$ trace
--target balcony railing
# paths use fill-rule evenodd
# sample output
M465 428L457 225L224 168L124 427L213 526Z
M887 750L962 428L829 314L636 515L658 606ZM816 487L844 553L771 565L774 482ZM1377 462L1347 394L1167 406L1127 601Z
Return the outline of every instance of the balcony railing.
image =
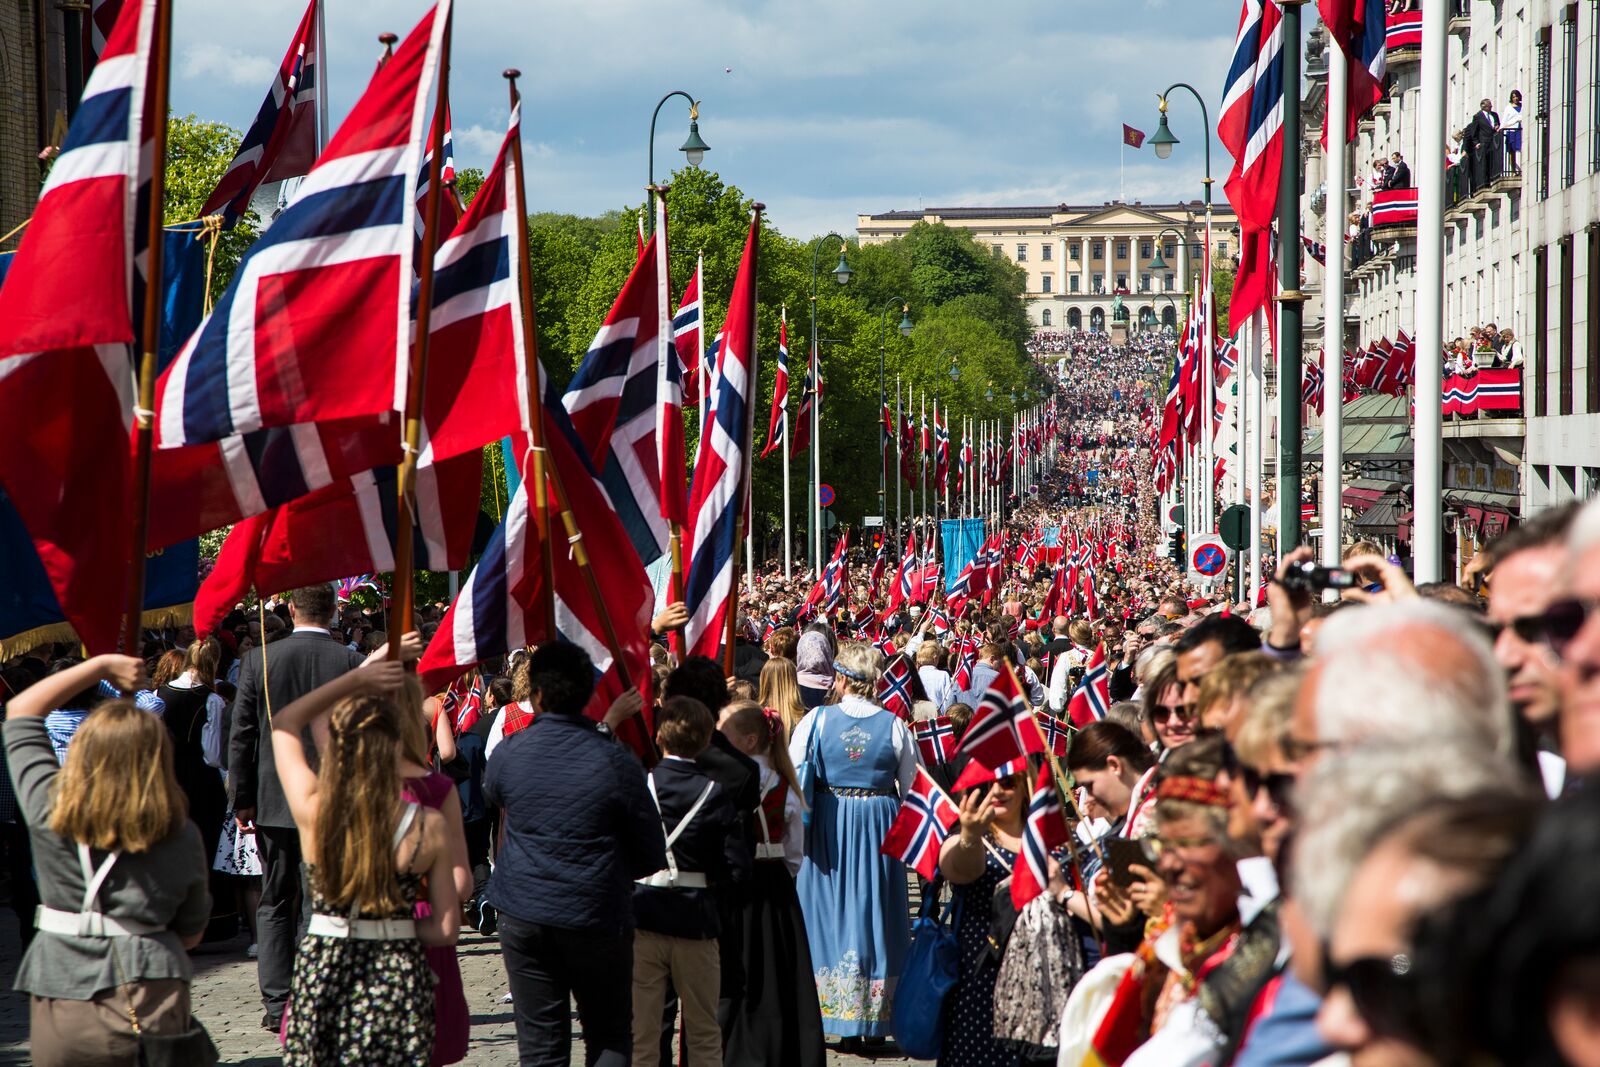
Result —
M1489 368L1467 375L1448 373L1444 376L1442 388L1443 414L1448 417L1518 417L1522 409L1522 368Z

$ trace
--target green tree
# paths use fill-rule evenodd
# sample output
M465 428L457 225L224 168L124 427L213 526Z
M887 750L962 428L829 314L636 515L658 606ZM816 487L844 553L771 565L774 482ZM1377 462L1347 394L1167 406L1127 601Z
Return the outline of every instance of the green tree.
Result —
M204 204L227 170L241 139L240 133L224 123L199 119L192 114L185 116L170 116L167 131L167 155L164 180L163 215L166 226L198 221ZM232 229L220 232L214 257L210 291L213 298L219 296L230 281L239 262L260 232L260 217L253 211L247 211Z
M1229 317L1229 306L1235 282L1235 270L1219 267L1213 267L1212 274L1213 298L1217 326L1216 333L1219 338L1231 336Z

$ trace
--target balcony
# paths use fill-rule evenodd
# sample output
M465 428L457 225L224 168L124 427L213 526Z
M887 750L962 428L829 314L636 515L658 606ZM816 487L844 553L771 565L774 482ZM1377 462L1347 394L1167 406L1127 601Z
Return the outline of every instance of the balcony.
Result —
M1443 415L1454 423L1456 431L1448 436L1498 436L1515 435L1522 424L1522 369L1485 367L1466 375L1449 373L1444 376L1442 387ZM1470 425L1476 432L1466 432Z
M1390 239L1416 235L1418 210L1417 189L1405 189L1383 190L1374 193L1370 214L1370 225L1375 237Z
M1502 130L1485 158L1478 160L1469 156L1447 170L1445 185L1445 204L1447 213L1465 211L1486 210L1491 197L1500 194L1509 195L1521 189L1520 157L1514 167Z
M1422 14L1420 10L1394 12L1386 16L1386 38L1385 45L1388 68L1391 72L1402 66L1406 66L1420 62L1422 43ZM1462 0L1450 0L1453 5Z
M1464 38L1470 35L1471 13L1471 0L1448 0L1449 16L1447 26L1447 32L1452 35L1460 34Z

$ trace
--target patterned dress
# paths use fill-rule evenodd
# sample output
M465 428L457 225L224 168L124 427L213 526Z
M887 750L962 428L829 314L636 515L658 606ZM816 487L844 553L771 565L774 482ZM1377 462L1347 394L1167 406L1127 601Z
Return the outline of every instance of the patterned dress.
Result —
M421 942L414 938L388 941L349 939L308 935L301 940L295 962L290 1001L285 1020L286 1040L284 1062L288 1067L333 1067L344 1064L360 1064L364 1067L429 1067L435 1038L434 975ZM389 915L357 915L369 919L412 919L415 903L421 894L422 876L408 872L398 875L407 906ZM334 913L320 892L314 867L306 865L313 913Z
M946 999L944 1031L938 1067L1015 1067L1021 1062L1017 1050L997 1042L993 1035L993 1001L998 968L989 951L988 938L991 927L993 898L1001 883L1010 877L1016 853L995 845L1004 865L986 848L984 873L974 882L954 887L959 913L956 929L959 952L958 982Z

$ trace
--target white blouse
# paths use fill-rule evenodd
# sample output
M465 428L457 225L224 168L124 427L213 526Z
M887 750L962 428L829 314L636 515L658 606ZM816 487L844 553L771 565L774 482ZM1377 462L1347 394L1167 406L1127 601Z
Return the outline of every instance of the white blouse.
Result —
M898 761L897 778L901 796L907 795L915 779L916 768L920 762L918 749L904 723L891 714L891 742ZM789 747L791 758L797 768L803 764L815 720L823 708L819 707L810 712L795 726ZM877 704L856 695L846 695L841 704L826 706L830 716L841 712L851 718L862 719L885 710Z
M804 834L802 801L793 789L789 789L785 797L783 816L783 840L784 862L792 877L797 875L803 854ZM772 767L769 759L765 754L757 753L751 757L760 768L760 791L763 799L783 780ZM762 811L758 816L761 832L765 829L765 815Z

